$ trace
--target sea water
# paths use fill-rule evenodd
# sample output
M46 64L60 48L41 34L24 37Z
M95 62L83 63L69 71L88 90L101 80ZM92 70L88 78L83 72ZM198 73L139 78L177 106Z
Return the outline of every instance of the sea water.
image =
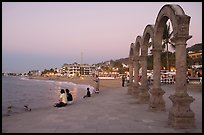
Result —
M25 77L13 76L2 76L2 115L6 115L8 114L7 110L8 106L12 106L12 111L10 112L14 114L17 113L25 112L24 105L27 105L32 110L43 109L51 107L53 107L54 103L58 102L60 91L61 89L65 89L68 88L73 96L74 102L83 98L83 97L86 93L86 87L90 87L91 92L93 92L93 87L89 85L80 85L69 82L62 81L46 80L41 80L29 79Z

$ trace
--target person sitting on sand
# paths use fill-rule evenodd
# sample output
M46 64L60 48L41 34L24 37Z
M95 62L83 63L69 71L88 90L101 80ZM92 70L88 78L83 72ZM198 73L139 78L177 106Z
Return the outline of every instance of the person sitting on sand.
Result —
M65 90L63 89L62 88L60 92L59 103L56 103L54 107L63 107L67 105L67 95L65 94Z
M67 99L67 104L72 104L73 100L73 97L69 90L70 89L66 89Z
M83 98L87 97L91 97L91 92L90 94L89 86L87 89L87 93Z

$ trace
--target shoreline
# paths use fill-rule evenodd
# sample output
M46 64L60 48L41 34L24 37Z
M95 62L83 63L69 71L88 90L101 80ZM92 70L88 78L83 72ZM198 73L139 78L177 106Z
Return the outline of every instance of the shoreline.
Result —
M83 79L79 77L70 78L60 77L46 77L38 76L34 76L32 77L26 77L29 79L44 80L62 81L69 82L76 84L80 84L89 85L95 88L96 83L95 83L94 79L96 78L88 76L83 77ZM103 89L101 90L112 88L118 88L122 87L121 84L121 79L119 78L115 79L100 79L99 89Z
M82 89L84 89L84 91L78 90L80 89L75 89L75 88L71 90L74 98L75 100L75 102L80 102L80 101L86 92L86 87L90 87L91 89L91 93L94 94L95 84L94 77L92 77L88 76L83 78L83 79L79 77L72 78L56 77L47 77L37 76L34 76L30 77L25 77L26 79L33 80L51 81L59 82L72 83L80 86L78 87L81 89L81 86L80 87L81 84L83 88ZM108 91L106 90L120 88L120 79L115 79L103 80L104 79L100 80L100 88L101 92L104 91ZM17 111L15 107L15 111L12 111L11 115L15 115L23 112L23 109L17 107ZM6 117L8 116L5 110L5 113L2 113L2 117ZM33 110L32 111L36 110L36 108ZM83 86L84 84L85 86L85 87ZM50 107L49 105L48 109Z

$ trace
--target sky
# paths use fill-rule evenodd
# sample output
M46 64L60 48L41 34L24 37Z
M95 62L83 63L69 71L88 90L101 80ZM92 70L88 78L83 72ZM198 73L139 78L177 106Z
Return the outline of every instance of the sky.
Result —
M123 58L127 58L129 56L130 44L135 42L137 36L142 34L147 24L155 24L156 18L161 8L166 4L177 4L182 7L186 15L191 16L189 33L193 37L187 41L187 48L198 43L202 43L202 2L119 2L2 2L2 72L14 72L16 73L27 72L31 70L41 70L55 68L61 68L64 63L72 63L95 64L101 62Z

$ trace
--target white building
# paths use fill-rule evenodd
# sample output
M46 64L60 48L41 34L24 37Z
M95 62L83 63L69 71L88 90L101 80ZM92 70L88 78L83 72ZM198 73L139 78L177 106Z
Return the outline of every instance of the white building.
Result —
M61 73L65 75L63 76L70 77L85 75L92 75L93 71L93 67L87 64L82 64L75 63L71 64L64 64L61 69Z

